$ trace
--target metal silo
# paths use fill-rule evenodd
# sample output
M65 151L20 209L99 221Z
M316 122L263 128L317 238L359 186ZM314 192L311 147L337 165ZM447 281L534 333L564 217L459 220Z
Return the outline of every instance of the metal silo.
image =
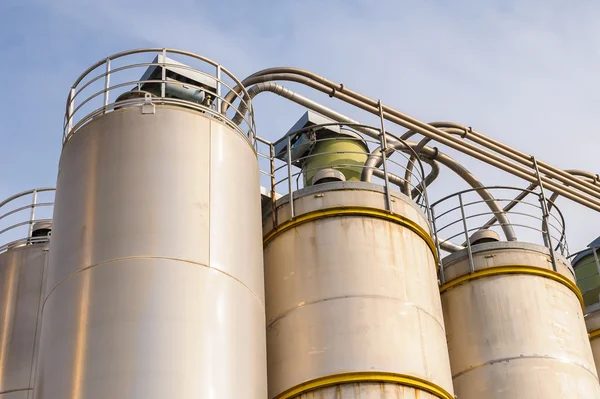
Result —
M48 250L48 239L51 222L39 216L51 208L51 202L38 202L38 195L53 194L53 189L43 188L19 193L0 203L0 399L25 399L30 397L33 384L32 380L37 349L38 323L38 316L41 309L44 271Z
M575 283L574 272L566 257L563 217L555 206L550 214L544 196L530 191L525 193L536 200L521 200L513 211L510 198L517 190L520 196L522 190L508 187L493 187L485 191L495 194L499 205L508 205L504 213L489 205L496 200L477 198L484 189L466 190L447 197L433 204L438 238L443 243L442 235L449 240L456 238L464 248L445 257L442 262L441 277L441 291L454 388L460 399L504 398L520 399L533 398L600 398L600 387L587 337L583 316L583 298ZM500 228L511 237L516 237L517 231L521 240L500 241ZM541 234L544 245L528 242ZM496 225L495 221L501 214L507 222Z
M35 392L35 399L164 398L238 398L263 399L266 395L266 369L264 295L260 210L259 171L255 152L252 109L244 116L247 126L231 124L230 115L220 113L221 89L239 83L225 68L205 58L177 50L148 49L125 52L110 57L88 69L74 85L68 100L63 150L60 159L51 254L49 261Z
M267 316L267 344L270 399L310 398L453 398L452 387L436 270L436 250L426 214L424 195L412 199L398 188L394 189L384 179L373 183L358 181L370 147L377 147L380 142L344 129L337 124L321 124L322 118L310 113L271 150L284 162L277 162L271 169L277 191L288 193L273 204L276 210L270 204L263 209L263 222ZM404 172L401 153L392 153L385 166L387 177L397 182ZM322 180L314 178L321 174L329 176ZM418 181L424 180L420 170Z
M600 370L600 268L599 251L600 239L597 239L588 245L588 249L581 251L574 257L572 262L575 270L577 280L577 284L582 292L585 305L585 320L587 329L597 371Z

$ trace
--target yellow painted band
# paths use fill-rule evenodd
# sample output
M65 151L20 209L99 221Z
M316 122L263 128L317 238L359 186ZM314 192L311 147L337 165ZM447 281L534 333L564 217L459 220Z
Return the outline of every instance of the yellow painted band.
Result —
M361 207L336 207L326 209L313 211L300 215L281 224L272 230L263 237L263 243L265 246L278 235L299 225L312 221L332 217L355 216L363 216L376 218L386 220L400 225L409 229L421 237L426 242L434 257L435 263L437 266L437 255L436 246L432 238L428 232L418 224L407 218L397 214L375 208Z
M273 398L276 399L290 399L310 391L330 386L351 383L375 382L397 384L410 387L430 393L441 399L454 399L454 396L439 386L429 381L416 377L400 374L381 372L356 372L350 373L337 374L316 379L306 382L287 390Z
M594 331L590 333L589 334L589 339L592 340L600 336L600 329Z
M539 267L523 265L504 265L502 266L497 266L480 270L473 273L461 276L444 284L440 288L440 293L443 293L457 286L472 280L490 276L508 274L522 274L538 276L548 278L564 285L572 291L577 297L583 309L584 305L584 301L581 292L575 283L570 280L559 273L554 271Z

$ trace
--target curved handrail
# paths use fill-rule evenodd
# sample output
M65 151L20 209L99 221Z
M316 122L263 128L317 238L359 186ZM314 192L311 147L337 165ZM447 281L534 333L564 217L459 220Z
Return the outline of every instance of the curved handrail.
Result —
M557 251L563 255L568 257L568 248L565 229L564 215L552 201L546 199L547 204L552 206L543 206L545 198L542 194L529 189L525 189L509 186L490 186L485 187L465 189L448 195L431 204L436 237L441 244L450 243L454 248L467 250L471 255L471 246L470 239L471 233L492 228L496 226L501 227L496 233L505 233L505 224L509 225L511 229L518 230L525 235L525 239L518 240L542 245L548 248L553 262L553 267L557 267L554 252ZM520 193L517 197L526 197L523 193L538 197L539 204L522 200L515 205L513 195L494 195L494 199L481 199L477 193L482 190L486 190L492 193L511 191ZM498 212L489 209L486 204L492 200L500 204L511 204L507 209L506 205L500 210L505 214L504 222L495 221L491 226L487 222L490 216L497 216ZM462 244L452 243L452 240L460 237ZM443 282L443 267L440 267L441 277ZM520 205L528 208L520 212ZM444 232L445 238L440 237L440 232ZM550 207L550 213L545 212Z
M255 146L256 129L254 119L254 111L251 101L243 100L248 91L243 89L240 95L226 98L221 93L223 88L230 91L242 84L228 69L210 59L191 52L168 48L143 48L120 52L107 57L97 62L85 70L74 82L67 99L63 131L63 145L83 126L94 118L123 107L140 106L147 104L168 104L197 110L223 122L244 136ZM214 85L214 90L194 84L190 81L181 82L170 78L166 75L168 68L191 72ZM196 91L201 90L209 94L204 96L202 102L179 98L167 97L166 87L177 87L181 89ZM123 100L119 100L120 95L150 84L161 91L145 97ZM129 74L134 71L155 66L162 76L151 79L132 79ZM149 54L157 57L162 55L162 59L157 58L157 62L140 62L135 56ZM184 58L187 63L201 64L198 68L167 59L173 54ZM221 104L226 105L233 113L221 112ZM113 68L114 62L125 63ZM232 123L233 118L244 123ZM205 72L206 67L213 71ZM140 71L140 77L146 70ZM120 80L116 85L113 80Z
M40 193L48 193L53 199L55 190L53 187L44 187L24 191L16 194L0 202L0 253L4 252L11 248L19 246L48 241L48 237L36 237L32 236L34 224L38 222L49 222L52 220L50 216L54 205L53 201L47 201L40 202L38 197ZM45 210L44 214L49 215L46 217L40 217L40 211Z
M367 129L381 132L381 129L357 123L332 122L305 127L289 133L282 140L287 140L287 153L277 158L274 149L274 144L263 138L257 137L258 147L259 165L262 160L268 164L261 163L261 173L270 179L271 199L273 210L272 214L274 227L277 226L275 207L277 198L283 195L290 195L289 203L293 204L294 191L313 185L312 178L317 172L326 169L333 169L351 176L350 180L361 181L365 161L375 149L381 147L381 142L361 132ZM434 180L430 176L433 172L437 177L437 169L426 174L424 165L408 143L403 151L390 148L386 152L384 168L377 167L371 168L376 179L374 183L383 187L386 194L392 186L413 200L423 211L426 215L432 231L426 186ZM291 138L330 127L340 127L351 131L351 135L315 137L307 146L304 152L292 160L291 147ZM360 143L360 146L333 150L329 145L341 140ZM407 162L410 162L411 156L415 156L416 168L409 173L414 177L410 182L404 179ZM333 157L337 159L332 163L319 163L319 157ZM294 216L293 205L290 213ZM319 145L319 151L313 150ZM260 150L266 146L268 150Z

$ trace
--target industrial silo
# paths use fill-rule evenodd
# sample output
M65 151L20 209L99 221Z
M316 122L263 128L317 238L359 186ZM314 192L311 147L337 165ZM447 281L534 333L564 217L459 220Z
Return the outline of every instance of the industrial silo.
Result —
M586 326L594 358L596 369L600 371L600 269L600 263L598 249L600 244L600 240L598 238L588 245L588 249L582 251L577 254L572 261L575 271L577 280L577 284L582 292L585 306L585 318Z
M361 171L371 149L380 143L331 122L309 112L284 138L274 144L274 152L282 161L273 168L277 190L287 194L275 202L275 214L270 203L263 211L269 399L314 398L326 399L343 398L453 398L452 387L436 271L436 250L423 206L423 196L414 199L380 180L372 183L360 181ZM389 178L400 178L389 158L387 164Z
M224 67L197 55L175 50L148 49L117 54L89 68L75 84L68 99L64 143L59 166L52 247L49 261L35 391L35 399L91 399L238 398L263 399L266 395L266 369L264 295L260 210L259 172L254 147L252 108L244 116L249 124L242 128L230 122L231 115L220 114L221 88L238 83Z
M49 194L53 193L53 189L38 189L17 194L0 203L0 399L23 399L30 398L33 385L32 380L37 349L37 338L39 329L38 318L42 306L44 269L48 252L48 242L51 222L35 215L44 211L43 207L51 207L51 202L37 202L37 195L45 192Z
M442 284L440 288L455 392L460 399L506 398L517 399L540 398L600 398L600 387L587 337L583 316L583 298L576 284L573 270L565 255L564 223L557 207L549 214L542 194L528 192L530 200L517 201L520 206L511 211L502 211L504 204L509 210L516 204L510 200L510 195L523 190L506 187L496 187L488 190L484 188L466 190L449 196L433 204L439 242L453 238L459 249L443 258L441 273ZM478 197L484 192L498 194L494 196ZM542 235L542 244L532 239ZM496 224L501 215L504 221Z

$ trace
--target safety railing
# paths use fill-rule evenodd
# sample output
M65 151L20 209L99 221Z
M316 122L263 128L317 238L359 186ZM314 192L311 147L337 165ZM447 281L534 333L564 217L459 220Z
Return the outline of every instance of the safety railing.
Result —
M586 307L600 302L600 247L591 244L587 249L570 254L569 258L570 258L575 271L577 284L581 291L584 299L584 303Z
M247 138L254 145L255 132L254 113L250 98L238 79L224 67L216 62L193 53L174 49L156 48L150 48L127 51L112 55L91 66L74 83L68 95L63 130L63 144L67 141L85 124L96 117L121 108L136 106L143 107L142 112L156 104L165 104L185 107L202 112L225 123ZM224 94L239 85L242 89L240 95L234 96L231 102L225 99ZM223 102L229 104L228 110L223 114L221 110ZM237 116L241 123L235 123L231 120Z
M568 257L568 248L563 215L557 207L540 192L508 186L493 186L464 190L445 197L431 204L432 219L439 250L449 253L467 249L470 269L474 271L471 243L472 234L479 231L491 230L497 233L499 239L503 241L518 241L538 244L548 247L554 270L556 270L555 251ZM440 270L442 282L444 282L442 258L440 256Z
M52 218L55 188L38 188L16 194L8 198L0 203L0 253L4 252L10 248L47 241L48 236L35 236L34 231L34 224L44 222L50 222Z
M273 225L277 226L275 207L277 198L288 195L292 219L296 216L293 203L295 191L323 182L335 180L348 181L365 181L381 186L386 194L387 209L391 210L391 200L390 193L394 191L403 193L413 200L423 211L431 222L426 186L437 176L437 170L431 170L426 174L424 166L413 148L400 139L386 133L395 140L393 147L382 138L381 129L359 124L341 123L337 122L310 126L287 134L282 145L280 140L276 144L257 136L257 144L262 186L270 188L271 197ZM330 127L340 128L341 135L319 134L318 132ZM284 152L276 153L276 147L285 148ZM360 131L370 130L371 135L366 135ZM379 139L373 138L374 133L378 135ZM301 136L305 139L298 145Z

